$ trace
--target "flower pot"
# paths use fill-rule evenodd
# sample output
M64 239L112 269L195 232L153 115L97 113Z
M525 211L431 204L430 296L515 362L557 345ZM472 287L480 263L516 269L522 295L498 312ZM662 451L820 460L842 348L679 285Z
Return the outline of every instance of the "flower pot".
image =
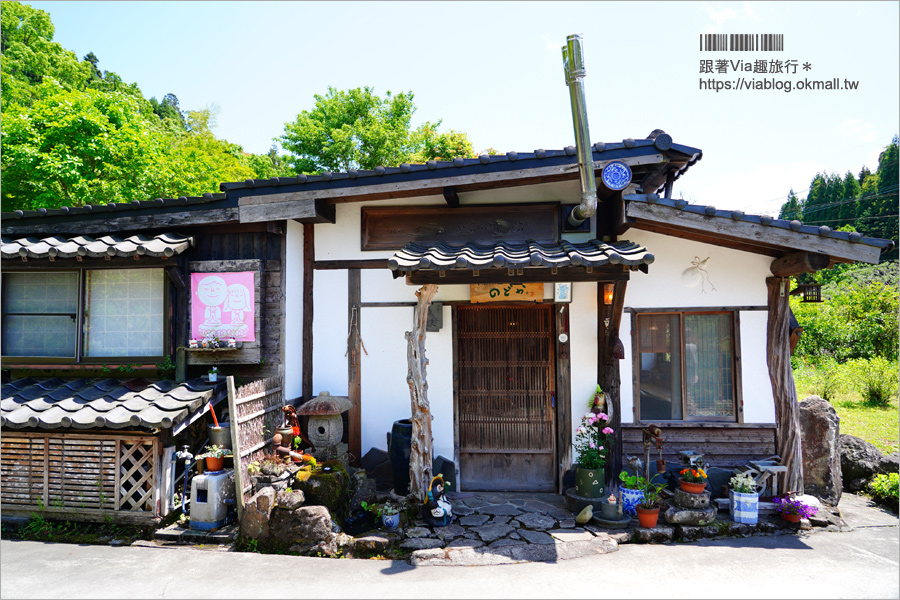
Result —
M636 506L643 500L644 494L643 489L635 490L623 487L621 490L623 513L633 517L636 515Z
M688 482L682 479L679 479L679 486L682 491L689 493L695 494L699 494L703 493L705 489L707 484L706 482L700 483L696 483Z
M224 457L215 457L209 456L205 458L206 462L206 467L210 472L222 471L224 468Z
M759 494L755 492L751 493L742 493L729 490L729 511L731 520L737 523L754 524L758 523L758 514Z
M392 515L382 514L382 520L383 524L386 528L391 529L397 528L399 525L400 517L399 513L391 514Z
M656 462L657 468L657 472L660 473L665 473L666 469L666 459L657 459Z
M589 498L599 498L604 496L604 492L605 472L604 468L597 468L587 469L576 465L575 476L576 495Z
M216 382L217 380L217 373L209 373L208 376L208 381L211 382Z
M659 507L651 509L647 509L637 506L636 509L638 519L640 527L647 528L654 528L657 524L660 510Z
M800 514L790 514L782 513L781 516L784 521L795 523L799 523L801 519Z

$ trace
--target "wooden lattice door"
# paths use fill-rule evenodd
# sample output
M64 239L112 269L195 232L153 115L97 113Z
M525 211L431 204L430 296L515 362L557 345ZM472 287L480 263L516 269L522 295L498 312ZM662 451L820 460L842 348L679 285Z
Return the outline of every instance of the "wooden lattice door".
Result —
M555 491L557 471L554 407L555 380L552 305L525 305L489 306L459 306L457 313L458 408L457 417L459 440L461 485L467 490L520 491Z

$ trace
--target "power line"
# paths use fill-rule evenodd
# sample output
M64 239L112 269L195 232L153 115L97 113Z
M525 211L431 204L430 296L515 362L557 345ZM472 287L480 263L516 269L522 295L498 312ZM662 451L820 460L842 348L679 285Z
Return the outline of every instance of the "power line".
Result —
M893 215L872 216L866 217L862 217L854 218L851 222L874 219L896 218L900 215L895 214ZM831 219L827 220L810 222L804 222L804 224L809 225L828 223L837 221L837 219Z

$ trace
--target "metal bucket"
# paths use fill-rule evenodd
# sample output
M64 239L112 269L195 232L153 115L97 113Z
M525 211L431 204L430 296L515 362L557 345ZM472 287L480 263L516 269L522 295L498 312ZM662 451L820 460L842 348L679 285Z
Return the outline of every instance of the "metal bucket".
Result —
M232 441L230 429L230 423L220 423L219 428L208 424L208 429L209 445L216 445L223 448L232 449Z

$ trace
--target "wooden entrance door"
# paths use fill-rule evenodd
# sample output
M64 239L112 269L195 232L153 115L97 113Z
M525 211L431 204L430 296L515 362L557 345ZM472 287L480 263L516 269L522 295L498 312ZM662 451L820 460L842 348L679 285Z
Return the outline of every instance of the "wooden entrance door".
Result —
M554 403L555 382L553 320L553 304L540 305L460 306L457 312L458 407L457 416L459 439L461 485L466 490L523 491L556 491L556 462Z

